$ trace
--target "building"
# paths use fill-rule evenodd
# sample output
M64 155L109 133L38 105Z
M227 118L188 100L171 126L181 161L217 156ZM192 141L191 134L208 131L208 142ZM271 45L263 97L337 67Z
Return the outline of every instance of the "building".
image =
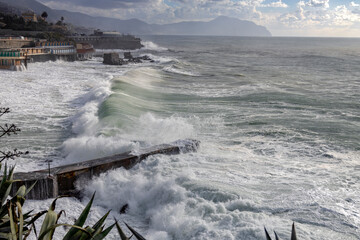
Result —
M22 13L22 17L26 23L27 22L33 21L31 22L37 22L37 15L33 12L29 12L31 11Z
M76 42L77 43L86 43L84 42L91 44L96 49L123 49L130 50L139 49L144 46L141 43L141 39L131 35L124 35L118 32L103 32L99 30L95 30L93 35L89 36L71 36L72 40Z
M27 57L25 52L20 50L0 50L0 69L12 70L19 71L26 69L27 63Z
M63 41L56 41L52 42L44 41L40 41L42 42L37 42L36 45L39 48L43 48L48 53L53 56L50 56L49 60L55 60L53 61L60 59L66 61L76 61L77 51L75 47L71 42Z
M0 49L2 49L7 48L5 49L12 48L18 48L27 47L31 47L35 46L33 38L19 37L0 37Z
M77 43L76 46L77 56L77 60L86 60L91 59L95 50L91 44L87 43Z

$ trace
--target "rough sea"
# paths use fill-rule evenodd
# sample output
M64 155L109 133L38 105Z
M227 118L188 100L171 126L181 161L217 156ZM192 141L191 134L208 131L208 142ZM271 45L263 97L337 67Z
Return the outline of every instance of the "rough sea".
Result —
M50 62L28 64L28 71L18 72L0 71L0 105L11 109L11 113L1 117L0 123L14 123L23 130L18 135L1 138L1 149L30 150L29 156L8 162L17 164L17 171L30 171L47 167L46 160L51 160L52 167L127 151L135 153L145 147L190 138L202 141L197 152L170 156L160 155L152 156L128 171L123 169L114 170L78 186L85 199L64 198L58 201L57 210L65 209L67 215L61 218L63 222L72 222L96 190L96 197L89 221L89 225L112 208L108 224L112 223L112 216L126 222L150 240L231 239L265 239L264 226L273 234L274 229L281 239L290 239L291 224L295 222L299 240L360 239L360 39L324 38L274 38L158 36L144 36L143 40L144 48L134 51L133 56L148 54L156 62L118 66L103 65L100 57L81 62ZM29 209L46 210L52 201L28 201L25 206ZM129 204L128 213L120 215L119 211L124 204ZM117 239L116 230L107 239ZM65 229L57 229L58 238Z

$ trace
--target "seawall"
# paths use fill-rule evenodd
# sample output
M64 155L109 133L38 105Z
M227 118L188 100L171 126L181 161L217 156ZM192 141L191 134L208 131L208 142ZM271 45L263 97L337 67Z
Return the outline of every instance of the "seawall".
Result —
M50 54L45 54L31 55L29 56L30 60L30 62L38 62L55 61L59 60L68 61L76 61L76 54L61 55L53 54L48 53Z
M185 140L169 144L164 144L145 149L138 155L134 155L128 152L107 157L95 159L73 164L31 172L23 173L15 173L14 178L22 181L14 182L11 194L14 195L19 187L23 185L30 187L33 183L37 182L33 190L31 190L27 196L28 199L40 199L54 198L61 195L73 196L78 197L80 192L76 189L76 180L87 181L93 177L110 170L123 167L129 169L149 156L157 154L165 154L169 155L196 151L199 146L199 141L195 140Z
M113 37L88 36L73 36L70 38L76 42L76 43L80 43L84 42L92 44L94 48L99 49L114 49L133 50L142 48L141 39L127 36Z

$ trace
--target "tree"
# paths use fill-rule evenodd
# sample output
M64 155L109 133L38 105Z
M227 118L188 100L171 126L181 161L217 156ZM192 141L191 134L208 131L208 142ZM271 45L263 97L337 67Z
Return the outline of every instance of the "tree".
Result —
M5 123L4 125L0 125L0 138L5 136L16 135L17 135L17 133L21 131L15 124L11 124ZM26 152L18 151L16 148L12 151L4 151L0 150L0 162L1 162L8 159L13 159L22 155L25 155L29 153L27 150ZM2 107L1 109L0 107L0 117L6 114L10 113L10 110L11 109Z
M48 16L47 12L45 10L41 15L42 18L46 19Z

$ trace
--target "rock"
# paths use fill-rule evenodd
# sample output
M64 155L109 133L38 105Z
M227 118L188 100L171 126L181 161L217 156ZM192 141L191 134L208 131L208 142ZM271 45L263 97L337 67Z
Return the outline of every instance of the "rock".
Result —
M126 63L122 60L124 59L119 58L119 54L117 53L104 53L104 58L103 62L104 64L113 65L122 65Z
M131 53L132 52L124 52L124 59L130 59L128 60L133 59L133 57Z
M130 205L126 204L123 206L122 207L120 210L120 214L126 214L129 206Z
M153 61L149 56L145 55L141 57L142 60Z
M105 53L103 62L104 64L113 65L122 65L130 63L140 63L144 62L142 60L153 62L155 61L150 58L150 57L146 55L138 57L133 57L131 53L132 52L124 52L124 59L121 58L120 58L118 53ZM128 61L124 61L125 58Z

